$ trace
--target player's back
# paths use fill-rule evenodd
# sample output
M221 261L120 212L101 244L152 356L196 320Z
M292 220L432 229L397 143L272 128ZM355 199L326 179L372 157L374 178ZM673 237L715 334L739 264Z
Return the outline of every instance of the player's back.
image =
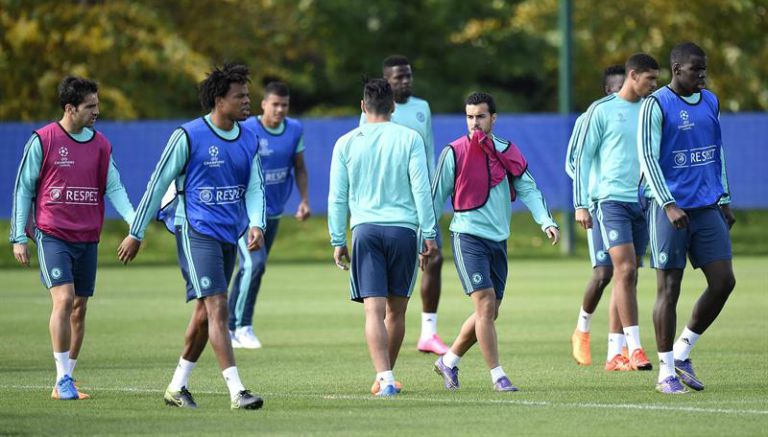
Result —
M339 139L336 146L341 148L339 154L346 167L349 187L349 204L353 222L398 222L402 221L404 214L415 218L416 208L411 189L409 166L423 148L423 143L420 137L415 131L390 122L368 123L356 129Z

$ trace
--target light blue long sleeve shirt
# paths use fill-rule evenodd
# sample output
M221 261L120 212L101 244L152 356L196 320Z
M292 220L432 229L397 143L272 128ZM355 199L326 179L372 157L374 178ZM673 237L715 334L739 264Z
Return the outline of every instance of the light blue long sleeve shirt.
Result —
M586 113L582 113L575 121L572 133L569 139L566 152L565 169L568 176L573 180L575 173L575 169L576 157L578 153L578 149L577 145L579 137L583 134L585 127ZM597 183L599 166L593 164L589 176L589 184L588 189L591 200L595 201L597 196Z
M650 130L638 130L636 138L636 152L639 158L640 168L643 175L654 174L659 176L655 178L643 177L644 191L646 197L655 199L661 207L675 202L666 182L659 164L659 157L662 133L663 113L657 99L646 99L643 103L638 119L638 126L645 126L650 117ZM726 170L726 160L724 148L722 146L720 152L722 166L721 171L721 179L725 193L730 193ZM689 96L679 96L690 104L696 104L701 98L701 93L694 93ZM732 201L729 195L725 195L719 201L720 205L728 204Z
M348 215L351 228L363 223L405 227L415 230L420 229L424 239L434 239L436 235L436 224L431 195L423 142L419 134L413 130L390 122L364 124L339 138L334 147L331 164L328 203L328 225L332 245L338 247L346 245L346 232Z
M499 184L491 188L486 204L475 210L460 212L454 212L449 228L453 232L467 234L498 242L504 241L509 238L512 207L508 178L504 178ZM542 194L538 188L530 172L526 171L522 176L513 179L513 184L518 198L524 203L531 213L535 221L540 225L542 230L557 225L551 215ZM446 146L439 159L433 184L433 205L436 211L441 211L446 199L454 193L455 173L455 158L452 148ZM508 146L494 138L494 145L498 151L502 151Z
M37 184L40 174L43 158L43 151L39 136L35 133L30 137L25 146L21 163L18 170L15 184L10 237L11 243L27 243L28 239L25 233L25 229L29 216L33 200L36 196ZM120 178L120 175L111 156L107 176L107 183L105 195L121 216L129 225L134 221L135 212ZM84 127L80 133L69 133L77 142L86 142L91 140L95 134L94 130Z
M395 103L395 109L391 117L391 122L410 128L419 133L423 141L430 180L434 177L435 165L435 149L430 108L428 101L412 96L404 103ZM365 124L367 120L363 112L360 119L360 125Z
M631 102L624 99L617 94L612 94L593 103L586 113L583 128L575 146L576 154L574 166L573 186L574 208L588 208L594 200L612 200L626 202L637 202L637 190L640 179L640 167L636 151L637 125L642 100ZM591 177L597 177L593 187L589 186Z
M187 137L183 129L179 128L173 132L149 181L145 192L137 208L136 217L130 230L130 235L137 240L142 240L147 227L155 217L161 205L161 201L173 182L178 189L183 189L185 176L182 172L189 158L189 150ZM246 208L249 218L249 226L265 229L263 178L258 154L253 160L250 177L245 195ZM240 125L236 123L232 130L226 131L219 129L212 123L210 113L204 117L206 122L219 136L228 140L235 140L239 135ZM184 196L179 196L175 214L174 223L179 226L186 220Z

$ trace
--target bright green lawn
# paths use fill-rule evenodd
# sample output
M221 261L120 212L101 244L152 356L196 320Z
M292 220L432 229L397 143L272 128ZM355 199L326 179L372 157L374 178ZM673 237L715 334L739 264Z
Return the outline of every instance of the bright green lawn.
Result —
M255 327L265 347L257 351L236 351L243 382L267 399L261 411L230 411L225 385L210 351L206 351L193 375L190 386L201 408L192 412L164 407L161 394L169 381L180 352L182 337L191 307L184 304L180 274L174 267L116 267L100 269L97 294L90 304L88 333L75 375L93 399L77 403L48 400L54 372L47 331L50 302L33 269L2 270L2 303L0 307L0 435L43 434L212 434L425 435L566 435L570 436L765 435L768 431L768 272L768 258L736 258L737 289L719 319L697 344L693 357L707 390L686 396L668 397L653 392L656 372L605 373L599 364L605 355L606 306L603 302L593 325L593 355L597 365L581 369L571 360L569 338L574 326L583 287L589 273L586 261L556 260L512 260L506 297L498 324L502 363L522 393L497 394L491 390L490 377L476 348L461 362L461 391L449 394L431 368L434 357L416 353L414 346L418 335L420 298L413 299L404 349L395 371L405 390L396 399L374 399L367 393L374 376L364 341L362 306L347 301L347 275L329 264L278 264L270 266L259 301ZM469 300L461 294L453 265L446 265L438 331L448 341L471 310ZM640 280L641 326L644 344L656 364L650 313L653 299L653 273L643 268ZM681 326L703 284L701 272L689 271L679 305Z

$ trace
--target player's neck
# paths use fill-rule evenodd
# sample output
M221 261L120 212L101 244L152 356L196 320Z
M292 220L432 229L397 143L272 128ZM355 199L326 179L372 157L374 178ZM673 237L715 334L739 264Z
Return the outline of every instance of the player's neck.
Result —
M633 103L638 101L642 98L638 94L637 95L629 84L630 83L626 83L622 87L617 94L622 99Z
M223 131L231 131L234 127L234 120L214 110L211 114L211 121L214 126Z
M680 84L674 80L670 83L669 87L677 94L682 97L688 97L694 94L696 90L687 90L680 86Z
M63 129L70 134L76 135L82 132L84 126L75 124L70 118L65 115L59 122Z
M281 120L276 120L262 115L260 118L261 123L267 128L271 129L275 129L279 128L282 122Z
M390 114L379 114L368 112L365 113L366 119L366 123L383 123L388 122L392 119Z

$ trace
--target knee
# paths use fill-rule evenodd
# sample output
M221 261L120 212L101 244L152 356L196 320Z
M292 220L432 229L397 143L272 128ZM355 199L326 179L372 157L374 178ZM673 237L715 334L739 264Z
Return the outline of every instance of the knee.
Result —
M427 263L426 267L430 274L435 275L439 274L441 270L443 262L443 258L441 253L438 249L438 252L434 256L430 257Z
M593 270L593 280L597 286L600 290L604 289L610 282L613 276L613 268L598 267Z
M635 283L637 274L637 266L634 260L628 260L614 265L616 280L625 281Z
M658 284L657 291L657 304L661 303L664 304L676 304L680 291L680 287L681 285L679 281L671 280L667 280L663 282Z
M721 294L727 296L732 292L735 287L736 283L735 278L733 274L729 274L710 286L711 289L715 289Z
M71 316L73 320L80 322L84 321L86 315L87 309L87 300L75 299L72 310L72 314Z
M73 310L74 304L74 297L70 295L66 295L62 293L60 294L53 295L53 306L55 311L62 311L66 313L71 314Z

